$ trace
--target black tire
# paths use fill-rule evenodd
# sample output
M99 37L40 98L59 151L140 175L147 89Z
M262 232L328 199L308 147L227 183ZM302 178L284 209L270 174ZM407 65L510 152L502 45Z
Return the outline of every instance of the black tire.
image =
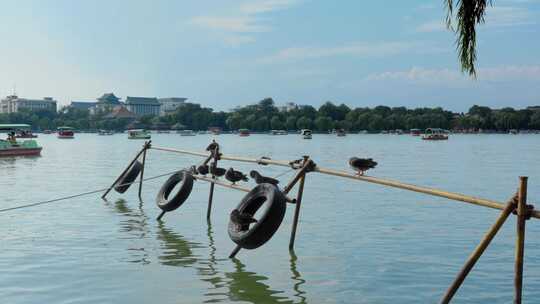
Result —
M231 240L243 248L248 249L254 249L259 247L266 243L274 234L278 229L283 220L286 209L286 200L284 195L276 186L266 183L258 185L249 192L242 200L236 208L242 213L253 215L264 205L266 207L256 223L252 224L248 230L240 231L238 225L229 220L228 233Z
M123 193L127 191L131 185L136 179L140 173L143 167L142 163L141 162L137 160L131 167L119 180L119 181L115 184L119 186L115 186L114 190L119 193Z
M187 170L181 170L170 176L167 180L163 185L159 191L156 198L156 202L159 208L166 212L169 212L174 210L181 206L187 199L192 191L193 183L194 179L191 173ZM182 183L180 188L176 194L170 199L169 198L171 192L178 183Z

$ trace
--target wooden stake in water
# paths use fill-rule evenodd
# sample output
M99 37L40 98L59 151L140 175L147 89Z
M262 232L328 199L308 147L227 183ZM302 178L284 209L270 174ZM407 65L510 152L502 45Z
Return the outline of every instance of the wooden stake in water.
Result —
M527 213L527 207L526 203L527 197L527 177L522 176L520 179L520 183L518 192L517 213L517 235L516 242L515 265L515 279L514 283L515 287L514 298L514 303L518 304L522 304L522 294L523 272L524 247L525 239L525 225Z
M145 164L147 149L144 149L143 155L142 158L142 166L140 174L139 186L138 193L139 200L142 204L142 189L144 176Z

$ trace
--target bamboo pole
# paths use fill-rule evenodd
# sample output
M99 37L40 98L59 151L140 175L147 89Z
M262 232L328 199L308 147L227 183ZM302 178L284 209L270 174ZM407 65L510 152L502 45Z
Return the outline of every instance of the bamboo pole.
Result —
M527 196L527 177L522 176L520 179L520 183L518 192L517 213L517 231L515 259L515 278L514 283L515 287L514 298L514 304L522 304L522 294L523 272L524 247L525 243L525 225L527 213L527 208L526 204Z
M148 147L146 143L143 147L136 155L129 164L122 172L112 184L105 192L101 197L101 198L105 200L105 198L107 195L114 187L120 179L131 167L142 153L143 153Z
M294 245L297 227L299 218L300 210L302 199L306 175L304 174L301 178L299 184L299 185L296 202L295 210L292 227L289 245L289 250L292 251L294 250Z
M144 174L145 167L145 163L147 151L147 149L144 149L144 150L142 158L142 167L140 175L139 185L138 194L139 200L142 204L142 190Z
M308 170L310 166L314 166L313 161L309 159L309 157L308 156L304 156L302 167L296 174L290 182L284 187L282 191L284 194L288 194L299 180L304 177Z
M207 208L207 214L206 216L207 220L210 220L212 207L214 190L214 184L215 183L211 182L209 192L209 196ZM211 166L215 168L217 167L217 165L219 154L219 146L217 146L205 160L205 164L212 159L213 159ZM213 173L211 178L215 180L215 176Z
M449 303L465 279L485 250L488 246L513 210L515 210L516 202L516 196L508 202L496 221L485 234L481 241L474 250L471 254L453 282L444 295L440 303L445 304Z

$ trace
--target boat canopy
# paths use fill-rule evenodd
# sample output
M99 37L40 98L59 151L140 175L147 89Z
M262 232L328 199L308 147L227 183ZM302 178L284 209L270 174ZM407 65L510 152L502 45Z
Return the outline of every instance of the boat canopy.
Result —
M74 128L67 126L61 126L56 129L60 130L73 130Z
M0 124L0 130L28 130L32 127L30 125L26 124Z

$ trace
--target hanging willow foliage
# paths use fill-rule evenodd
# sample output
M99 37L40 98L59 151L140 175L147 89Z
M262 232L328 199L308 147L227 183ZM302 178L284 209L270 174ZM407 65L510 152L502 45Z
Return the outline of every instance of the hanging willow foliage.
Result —
M476 25L479 24L484 23L484 18L486 7L492 4L492 0L446 0L448 12L446 21L448 28L452 29L452 21L454 14L454 7L457 7L456 19L457 27L456 31L457 35L457 44L462 70L472 76L476 76L475 64L476 60Z

